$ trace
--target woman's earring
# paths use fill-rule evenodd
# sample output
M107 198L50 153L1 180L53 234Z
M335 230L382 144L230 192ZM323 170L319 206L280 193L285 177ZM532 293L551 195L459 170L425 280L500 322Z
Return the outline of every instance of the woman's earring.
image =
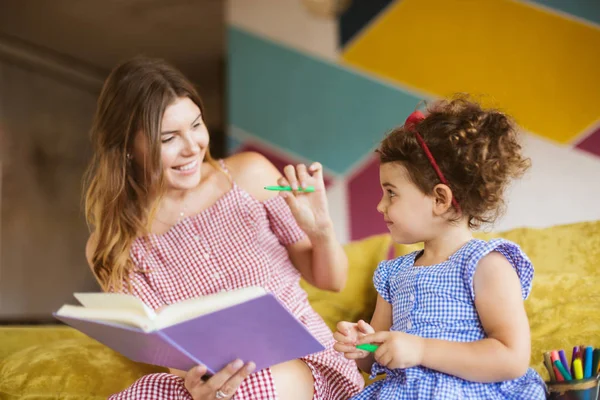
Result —
M132 160L132 157L130 153L127 153L126 156L127 160L130 161Z

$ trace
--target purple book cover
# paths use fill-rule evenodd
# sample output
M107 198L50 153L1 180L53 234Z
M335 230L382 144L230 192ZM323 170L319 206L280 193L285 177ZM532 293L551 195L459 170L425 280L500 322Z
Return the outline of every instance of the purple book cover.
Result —
M257 370L324 350L324 346L270 293L253 300L208 314L153 332L146 333L140 329L119 325L114 323L86 320L55 315L55 317L134 361L178 369L186 371L198 364L205 364L211 373L215 373L237 358L256 363Z

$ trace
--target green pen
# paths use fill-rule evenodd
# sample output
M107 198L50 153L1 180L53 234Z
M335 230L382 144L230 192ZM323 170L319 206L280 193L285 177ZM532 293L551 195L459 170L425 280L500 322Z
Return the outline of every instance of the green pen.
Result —
M357 349L363 350L371 353L376 351L377 350L379 346L374 344L370 344L366 343L368 344L361 344L356 346Z
M265 186L264 189L274 191L292 191L292 188L289 186ZM297 191L300 192L314 192L315 190L314 186L308 186L305 188L298 187Z

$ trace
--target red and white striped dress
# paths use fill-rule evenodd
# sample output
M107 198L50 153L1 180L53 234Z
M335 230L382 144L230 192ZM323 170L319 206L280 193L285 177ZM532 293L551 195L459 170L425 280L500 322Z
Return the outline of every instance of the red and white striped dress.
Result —
M154 309L186 299L232 289L256 285L264 287L278 297L327 349L302 359L311 369L314 379L315 400L347 399L362 389L364 382L354 362L347 360L332 348L334 342L331 331L309 304L306 293L299 287L300 274L291 263L285 246L301 240L305 235L298 226L285 201L279 195L261 203L234 183L232 188L213 205L199 214L186 218L162 235L150 235L147 242L139 238L133 245L131 252L132 259L139 271L131 274L132 292ZM159 373L142 377L126 390L112 396L112 400L135 399L191 399L181 378L171 374ZM278 399L270 369L264 369L248 377L241 385L233 397L237 400Z

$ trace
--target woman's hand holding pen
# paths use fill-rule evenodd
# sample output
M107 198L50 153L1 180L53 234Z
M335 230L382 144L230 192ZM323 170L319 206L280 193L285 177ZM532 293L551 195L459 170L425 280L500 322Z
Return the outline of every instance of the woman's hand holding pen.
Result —
M277 180L279 187L265 186L266 190L279 190L281 195L285 200L299 228L306 234L307 238L288 246L291 261L305 279L314 286L322 290L335 291L340 291L344 288L347 279L348 261L346 254L336 237L336 233L329 212L323 176L323 169L320 163L315 162L308 167L302 163L295 166L287 165L283 170L284 175Z
M329 212L323 176L322 167L320 163L316 162L307 167L303 163L296 166L288 165L283 170L284 176L279 179L277 183L282 186L291 186L292 192L283 191L279 194L284 197L300 228L310 237L318 237L331 231L333 226ZM310 186L314 187L314 191L308 192L300 190Z

